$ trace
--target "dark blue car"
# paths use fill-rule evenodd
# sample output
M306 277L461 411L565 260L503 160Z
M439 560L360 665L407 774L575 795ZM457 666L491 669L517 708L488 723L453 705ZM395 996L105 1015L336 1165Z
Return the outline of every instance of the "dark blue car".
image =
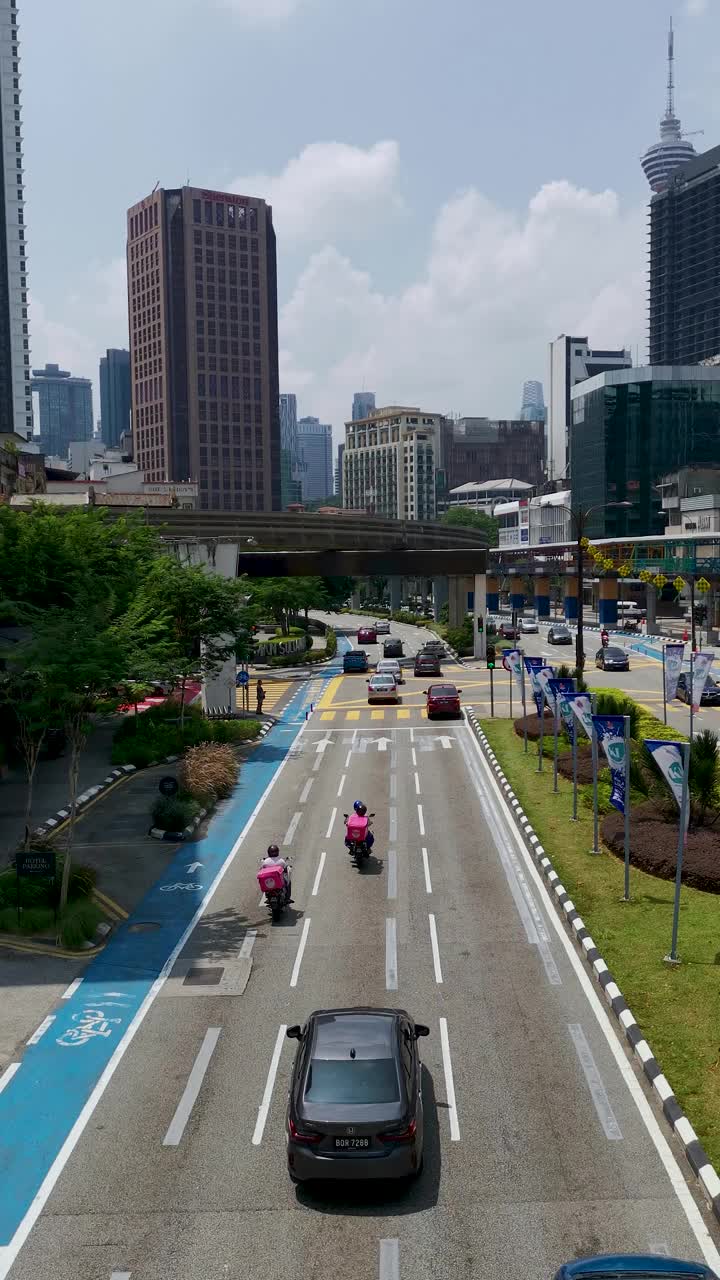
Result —
M567 1263L558 1271L555 1280L719 1280L705 1264L688 1262L663 1256L647 1255L624 1255L612 1254Z

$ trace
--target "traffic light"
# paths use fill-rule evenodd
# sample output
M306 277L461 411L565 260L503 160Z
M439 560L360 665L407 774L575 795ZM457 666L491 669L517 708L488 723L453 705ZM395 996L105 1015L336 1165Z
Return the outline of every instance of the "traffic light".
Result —
M484 629L484 621L482 616L478 616L477 621L477 627L478 633L482 634Z
M495 668L496 651L494 645L488 645L486 653L487 669L494 670Z

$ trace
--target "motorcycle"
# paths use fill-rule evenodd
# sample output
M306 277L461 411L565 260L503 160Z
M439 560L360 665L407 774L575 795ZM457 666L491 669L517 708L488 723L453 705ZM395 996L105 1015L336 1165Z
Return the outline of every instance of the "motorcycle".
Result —
M289 903L291 894L290 881L291 866L288 862L288 877L286 881L281 867L261 867L257 873L257 880L273 920L278 920Z
M374 840L370 827L370 820L376 814L362 815L354 813L352 815L344 814L346 829L345 844L349 852L356 859L356 864L360 865L363 860L369 856Z

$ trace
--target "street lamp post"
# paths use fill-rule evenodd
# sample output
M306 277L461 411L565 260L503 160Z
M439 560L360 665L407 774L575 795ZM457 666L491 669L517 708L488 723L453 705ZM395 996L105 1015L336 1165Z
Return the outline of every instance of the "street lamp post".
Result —
M595 505L585 510L563 506L563 509L569 513L573 522L573 533L575 544L577 587L578 594L576 648L576 668L579 678L582 674L585 662L583 629L584 615L584 589L583 540L589 517L597 511L602 510L632 507L632 503L628 501L619 501Z

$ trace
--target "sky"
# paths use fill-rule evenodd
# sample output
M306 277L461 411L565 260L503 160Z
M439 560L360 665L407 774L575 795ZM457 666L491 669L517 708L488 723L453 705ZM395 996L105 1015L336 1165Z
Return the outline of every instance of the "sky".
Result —
M517 416L525 378L547 381L548 342L563 332L588 335L592 346L631 347L642 364L646 357L645 279L648 188L638 158L656 138L665 100L667 10L655 0L606 0L600 9L571 0L229 0L19 0L33 368L51 361L93 380L95 418L99 417L98 360L107 347L128 345L125 267L125 211L156 186L197 185L263 197L271 203L278 240L280 390L297 392L299 411L332 423L338 443L356 390L375 390L378 404L412 404L434 412L496 417ZM720 143L720 0L675 0L677 111L700 151Z

